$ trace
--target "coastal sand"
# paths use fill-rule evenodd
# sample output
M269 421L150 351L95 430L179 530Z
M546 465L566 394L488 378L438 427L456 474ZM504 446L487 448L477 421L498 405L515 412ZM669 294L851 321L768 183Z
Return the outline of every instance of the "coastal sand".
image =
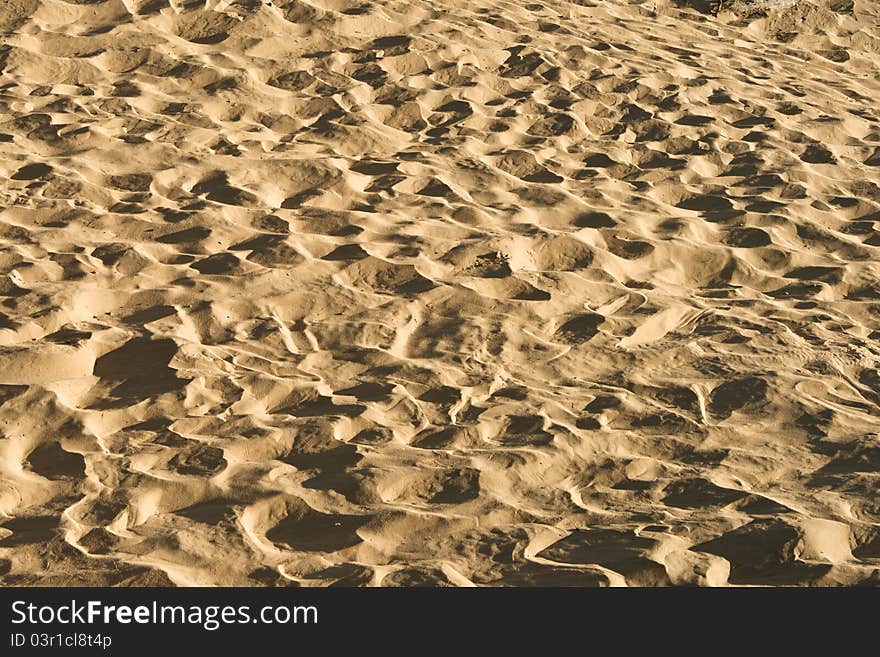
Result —
M699 585L848 585L880 583L880 439L880 230L880 5L872 0L810 0L728 3L716 17L707 2L663 0L375 0L3 0L0 17L0 585L500 586Z

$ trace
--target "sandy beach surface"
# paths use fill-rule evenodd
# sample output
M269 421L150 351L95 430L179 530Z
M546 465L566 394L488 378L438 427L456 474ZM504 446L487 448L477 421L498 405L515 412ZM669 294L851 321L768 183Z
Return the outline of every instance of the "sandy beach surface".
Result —
M720 9L700 0L3 0L0 17L0 585L475 586L880 585L880 229L880 4L871 0L726 0Z

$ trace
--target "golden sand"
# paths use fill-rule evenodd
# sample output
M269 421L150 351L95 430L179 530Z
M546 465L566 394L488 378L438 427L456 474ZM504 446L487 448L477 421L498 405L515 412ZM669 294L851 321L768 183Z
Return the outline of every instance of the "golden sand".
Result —
M846 585L880 583L880 370L880 80L880 3L870 0L726 1L716 16L709 2L661 0L308 0L3 0L0 11L0 582L4 585L709 585L744 584Z

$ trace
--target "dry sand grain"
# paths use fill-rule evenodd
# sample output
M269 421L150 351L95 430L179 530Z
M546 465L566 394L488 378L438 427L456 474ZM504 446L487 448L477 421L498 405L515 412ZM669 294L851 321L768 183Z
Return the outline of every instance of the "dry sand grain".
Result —
M755 584L847 585L880 583L880 442L876 433L880 404L880 6L872 0L799 0L755 5L738 0L713 17L708 2L661 0L273 0L4 0L0 11L0 582L6 585L580 585Z

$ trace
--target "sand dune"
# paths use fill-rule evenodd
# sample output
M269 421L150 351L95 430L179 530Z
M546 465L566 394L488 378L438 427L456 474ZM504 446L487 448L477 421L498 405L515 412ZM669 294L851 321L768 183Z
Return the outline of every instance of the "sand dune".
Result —
M880 6L871 0L735 0L722 3L680 0L5 0L0 7L0 581L4 585L512 586L699 585L875 585L880 583L880 439L880 230Z

